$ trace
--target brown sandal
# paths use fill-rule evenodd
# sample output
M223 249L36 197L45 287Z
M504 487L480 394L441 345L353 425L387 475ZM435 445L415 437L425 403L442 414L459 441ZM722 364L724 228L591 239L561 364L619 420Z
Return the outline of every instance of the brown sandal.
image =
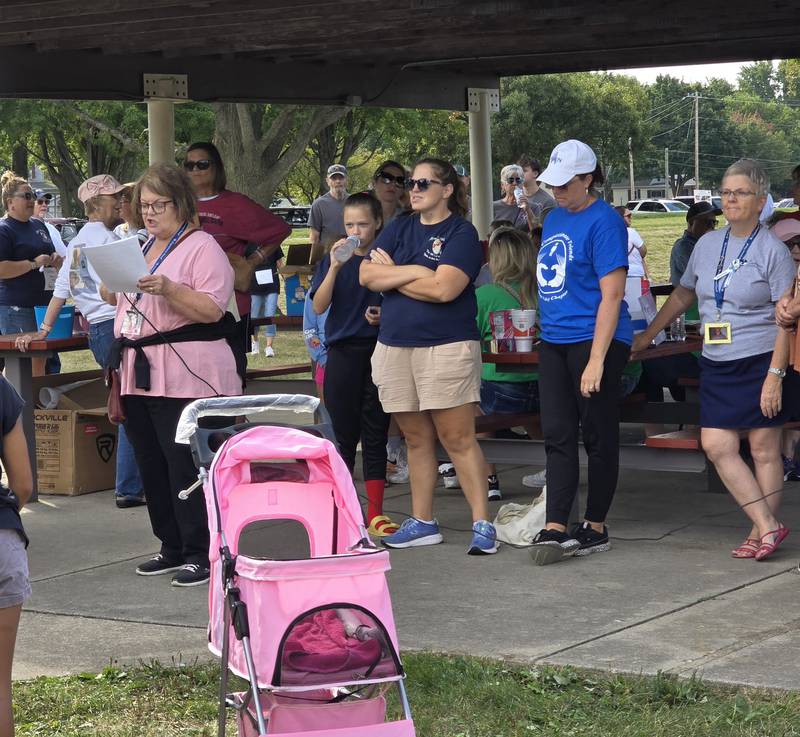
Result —
M750 559L755 558L755 555L761 544L760 539L754 538L747 538L743 543L733 550L731 552L731 556L738 559Z

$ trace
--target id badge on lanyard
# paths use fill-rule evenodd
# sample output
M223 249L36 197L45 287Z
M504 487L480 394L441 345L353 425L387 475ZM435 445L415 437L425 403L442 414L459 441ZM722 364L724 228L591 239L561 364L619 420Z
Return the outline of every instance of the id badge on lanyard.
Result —
M136 307L132 307L126 311L121 327L121 332L124 336L133 338L141 336L143 321L143 315Z
M731 231L729 227L725 234L719 260L713 282L716 310L716 321L704 324L704 341L709 345L732 344L732 329L730 321L722 321L722 314L725 292L731 281L740 268L746 264L746 255L761 227L759 222L750 234L738 255L727 269L723 270L724 261Z

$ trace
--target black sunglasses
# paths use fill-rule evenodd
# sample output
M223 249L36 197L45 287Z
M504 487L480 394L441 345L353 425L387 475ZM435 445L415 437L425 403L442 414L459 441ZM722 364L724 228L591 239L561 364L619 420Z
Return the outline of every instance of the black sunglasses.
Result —
M15 197L19 197L23 198L28 201L36 199L36 197L34 193L30 191L24 192L18 192L11 196Z
M406 177L402 175L394 175L384 171L380 171L375 175L375 179L381 179L386 184L394 184L402 189L406 183Z
M506 179L506 183L513 184L518 184L522 182L522 178L518 177L509 177Z
M444 185L441 181L423 178L418 179L408 178L405 183L406 190L412 190L416 187L419 191L423 192L427 191L430 185L433 184Z
M200 160L194 161L186 160L183 165L187 171L191 171L196 168L201 171L204 171L209 169L212 163L211 160L206 159L204 160Z

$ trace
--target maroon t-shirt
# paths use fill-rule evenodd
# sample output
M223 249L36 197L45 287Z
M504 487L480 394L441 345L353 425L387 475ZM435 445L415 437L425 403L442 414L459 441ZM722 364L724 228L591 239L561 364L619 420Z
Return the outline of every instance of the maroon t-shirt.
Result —
M225 252L244 256L249 243L254 243L263 246L279 245L291 232L290 226L281 218L270 212L244 194L224 190L215 197L197 202L200 227L215 238ZM250 294L235 291L237 307L241 315L250 313Z

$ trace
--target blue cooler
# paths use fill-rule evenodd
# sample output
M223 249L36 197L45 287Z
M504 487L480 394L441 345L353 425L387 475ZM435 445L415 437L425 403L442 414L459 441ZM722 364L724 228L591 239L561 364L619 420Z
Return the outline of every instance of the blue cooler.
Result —
M72 337L73 333L74 311L74 306L70 305L63 305L47 338L48 340L53 339L63 339ZM34 308L37 327L41 326L46 314L47 306L37 306Z

